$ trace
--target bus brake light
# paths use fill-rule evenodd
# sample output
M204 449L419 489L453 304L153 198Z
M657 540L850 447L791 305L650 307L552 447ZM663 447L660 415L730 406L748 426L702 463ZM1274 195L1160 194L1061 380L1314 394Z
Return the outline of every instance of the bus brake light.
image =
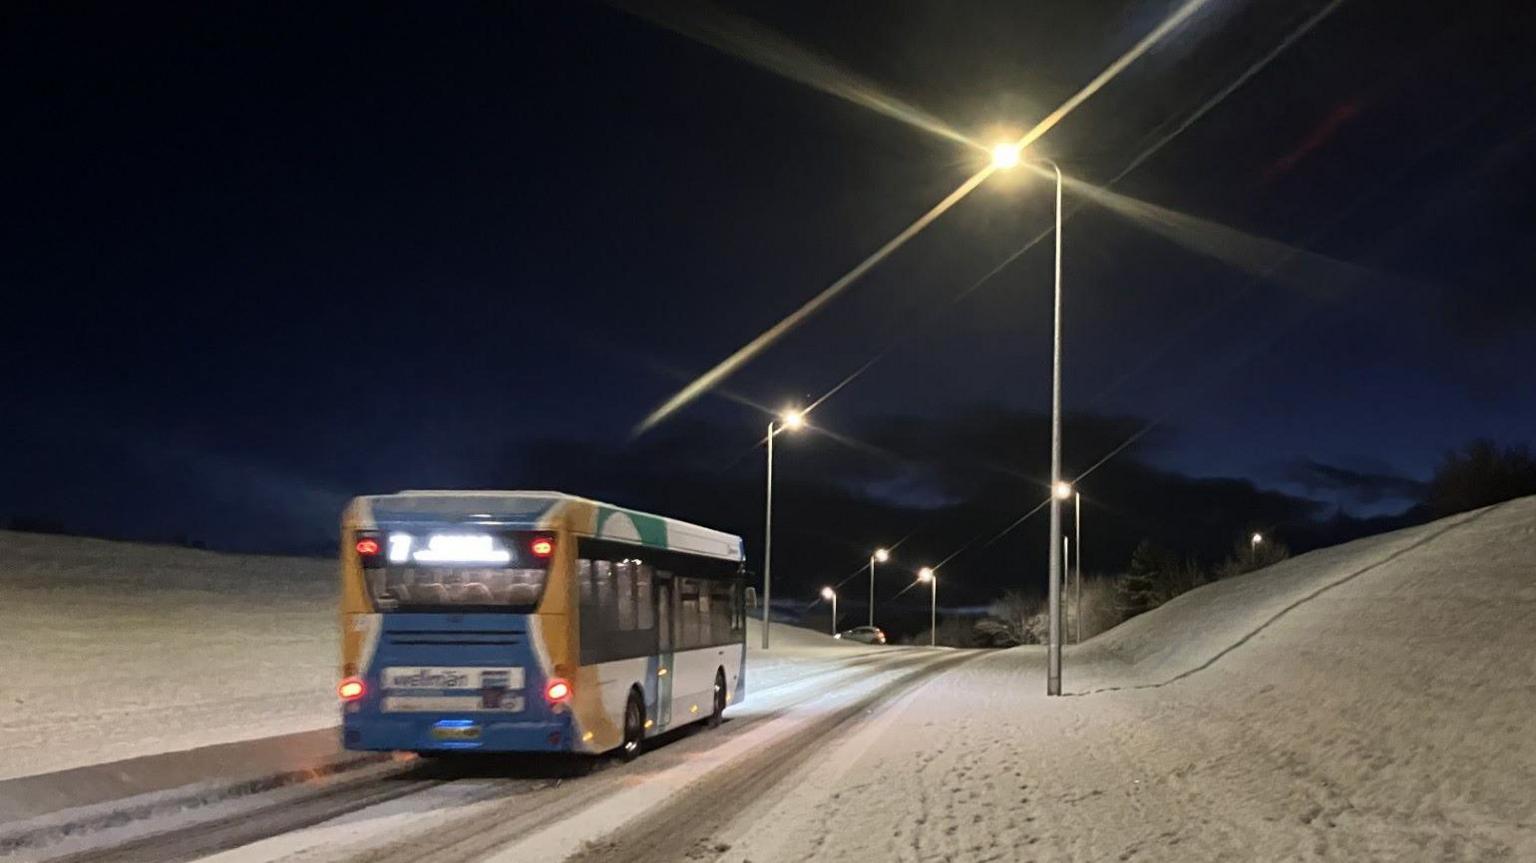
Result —
M369 537L358 539L355 545L355 549L358 554L363 557L372 557L376 556L380 553L381 547L377 539Z
M350 677L341 681L337 688L338 696L344 701L355 701L361 698L367 689L364 683L360 678Z
M533 555L538 558L548 558L553 554L554 548L554 541L548 537L537 537L531 542L530 549Z
M563 679L556 678L549 681L545 690L546 700L551 704L558 704L568 702L571 696L571 688L569 683Z

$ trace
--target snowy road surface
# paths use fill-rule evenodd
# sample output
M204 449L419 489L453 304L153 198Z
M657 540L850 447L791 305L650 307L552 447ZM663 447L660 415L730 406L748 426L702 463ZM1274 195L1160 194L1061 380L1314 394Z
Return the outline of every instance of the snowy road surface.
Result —
M118 859L197 859L222 846L221 861L720 860L730 863L815 860L1536 860L1536 499L1527 499L1291 559L1276 567L1199 589L1066 653L1066 698L1044 697L1043 654L1037 647L986 653L915 650L853 652L828 660L814 644L788 645L762 670L776 686L756 689L721 730L679 735L631 765L605 764L578 776L549 765L490 765L469 775L406 768L404 775L359 780L335 797L348 804L334 818L316 806L314 789L291 789L293 797L254 819L260 828L231 846L198 844L199 831L173 831Z

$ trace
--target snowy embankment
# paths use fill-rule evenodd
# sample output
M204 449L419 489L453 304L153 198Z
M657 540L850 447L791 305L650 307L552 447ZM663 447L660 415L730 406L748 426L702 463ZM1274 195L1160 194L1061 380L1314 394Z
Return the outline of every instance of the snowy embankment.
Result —
M1068 652L1063 675L1068 698L1044 697L1043 651L1031 647L990 654L926 685L872 723L838 741L750 823L719 837L727 861L867 857L883 859L1438 860L1536 859L1536 497L1297 557L1279 566L1201 588Z
M338 717L334 693L338 652L336 565L326 560L212 553L182 548L0 531L0 758L0 780L130 758L335 726ZM775 624L773 649L766 655L757 650L761 631L750 623L748 694L870 650L801 629Z

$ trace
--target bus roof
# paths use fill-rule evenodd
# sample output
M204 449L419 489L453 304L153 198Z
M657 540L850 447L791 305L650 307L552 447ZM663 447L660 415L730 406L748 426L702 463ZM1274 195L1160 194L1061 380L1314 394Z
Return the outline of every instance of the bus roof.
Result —
M394 494L365 496L354 499L348 515L360 528L447 520L475 520L526 529L555 529L565 527L580 535L738 561L743 561L743 544L740 537L678 520L554 491L444 490L408 490Z

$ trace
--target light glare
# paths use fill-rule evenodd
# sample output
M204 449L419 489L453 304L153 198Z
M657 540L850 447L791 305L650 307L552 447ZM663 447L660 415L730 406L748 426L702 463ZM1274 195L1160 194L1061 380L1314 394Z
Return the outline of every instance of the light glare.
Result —
M1009 143L1000 143L993 147L991 153L993 167L1000 170L1006 170L1015 167L1019 164L1021 155L1020 149L1017 145Z
M824 587L821 591L821 597L830 601L835 595L835 591L830 587Z
M924 582L932 581L935 577L934 570L930 567L922 567L918 573L918 580Z
M1070 498L1074 492L1070 483L1064 482L1058 482L1055 488L1055 496L1059 499L1065 500Z
M879 548L874 553L874 557L877 562L886 562L889 558L889 551L883 548Z

